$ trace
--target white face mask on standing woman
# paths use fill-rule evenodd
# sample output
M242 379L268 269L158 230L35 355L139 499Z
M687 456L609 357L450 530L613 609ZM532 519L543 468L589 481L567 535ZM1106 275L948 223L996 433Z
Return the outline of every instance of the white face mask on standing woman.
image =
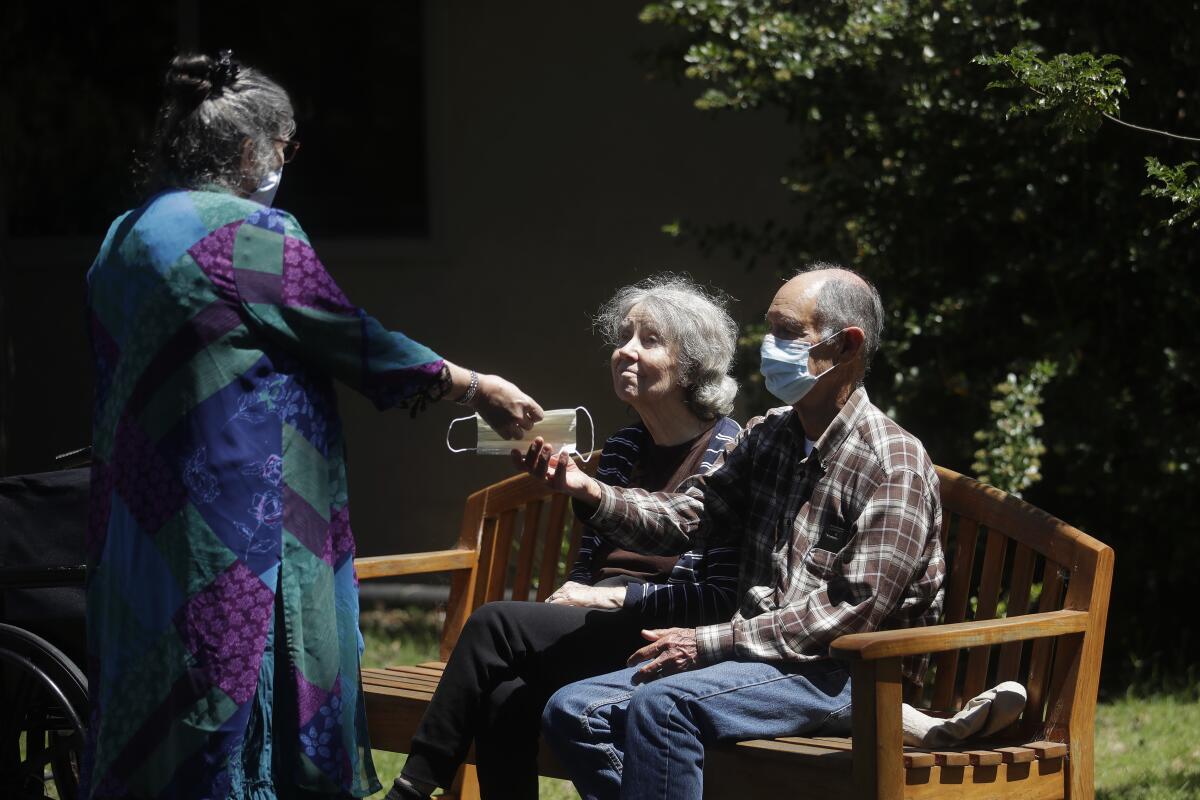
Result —
M249 199L266 206L272 206L274 198L282 178L283 164L281 163L278 168L265 174L260 181L255 191L249 195Z

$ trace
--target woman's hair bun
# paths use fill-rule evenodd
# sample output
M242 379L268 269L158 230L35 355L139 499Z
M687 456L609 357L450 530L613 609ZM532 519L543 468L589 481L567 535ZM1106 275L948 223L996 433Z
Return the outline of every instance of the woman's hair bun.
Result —
M213 59L204 54L180 54L173 59L168 69L165 81L169 94L182 101L198 104L208 97L213 88L213 83L211 79L214 63Z
M233 59L231 50L224 50L219 52L215 59L203 54L180 54L173 59L167 72L166 83L169 92L179 100L188 101L197 105L206 99L214 92L218 92L234 83L238 77L241 66Z

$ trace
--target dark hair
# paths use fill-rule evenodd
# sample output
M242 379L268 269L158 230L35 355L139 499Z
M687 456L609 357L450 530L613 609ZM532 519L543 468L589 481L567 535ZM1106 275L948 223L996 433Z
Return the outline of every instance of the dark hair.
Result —
M287 92L263 73L234 61L231 51L223 51L216 57L192 53L178 55L172 60L165 77L165 99L158 112L154 136L148 154L137 165L143 190L152 192L167 188L199 188L211 184L235 191L248 179L258 180L271 169L275 138L288 139L295 131L293 109ZM250 140L251 169L242 171L243 143Z

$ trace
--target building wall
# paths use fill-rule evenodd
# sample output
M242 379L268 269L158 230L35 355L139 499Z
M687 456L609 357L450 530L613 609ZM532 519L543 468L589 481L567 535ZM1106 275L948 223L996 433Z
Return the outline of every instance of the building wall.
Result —
M662 42L667 33L637 22L641 2L455 2L427 4L429 178L432 234L428 240L318 238L317 251L349 296L386 322L461 364L509 377L548 408L588 405L601 437L631 417L613 398L605 351L591 329L590 315L617 287L664 269L686 271L735 295L739 321L760 318L779 281L765 269L750 273L723 255L705 257L660 232L672 220L753 222L787 213L787 194L778 182L790 145L772 113L711 116L691 107L698 85L649 79L637 56ZM456 537L462 500L474 488L512 473L506 459L449 454L444 444L447 423L462 410L448 403L434 405L414 420L405 412L378 413L365 399L343 389L339 398L347 432L353 520L362 555L450 546ZM27 414L35 403L47 415L40 432L24 434L22 451L60 452L86 440L89 386L82 318L82 276L100 240L11 241L10 294L23 296L39 326L73 326L80 334L47 350L33 330L22 336L19 357L37 388L20 392ZM387 159L387 131L346 146L375 147ZM306 150L294 168L322 154ZM286 179L276 202L287 209ZM346 180L370 182L372 175L352 175Z

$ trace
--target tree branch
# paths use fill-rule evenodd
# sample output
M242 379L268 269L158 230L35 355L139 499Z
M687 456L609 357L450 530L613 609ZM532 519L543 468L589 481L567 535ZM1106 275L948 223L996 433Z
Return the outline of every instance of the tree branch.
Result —
M1200 138L1185 136L1161 130L1141 126L1126 122L1105 112L1101 112L1102 116L1106 119L1110 121L1129 128L1143 132L1155 134L1174 139L1193 142L1200 142Z

